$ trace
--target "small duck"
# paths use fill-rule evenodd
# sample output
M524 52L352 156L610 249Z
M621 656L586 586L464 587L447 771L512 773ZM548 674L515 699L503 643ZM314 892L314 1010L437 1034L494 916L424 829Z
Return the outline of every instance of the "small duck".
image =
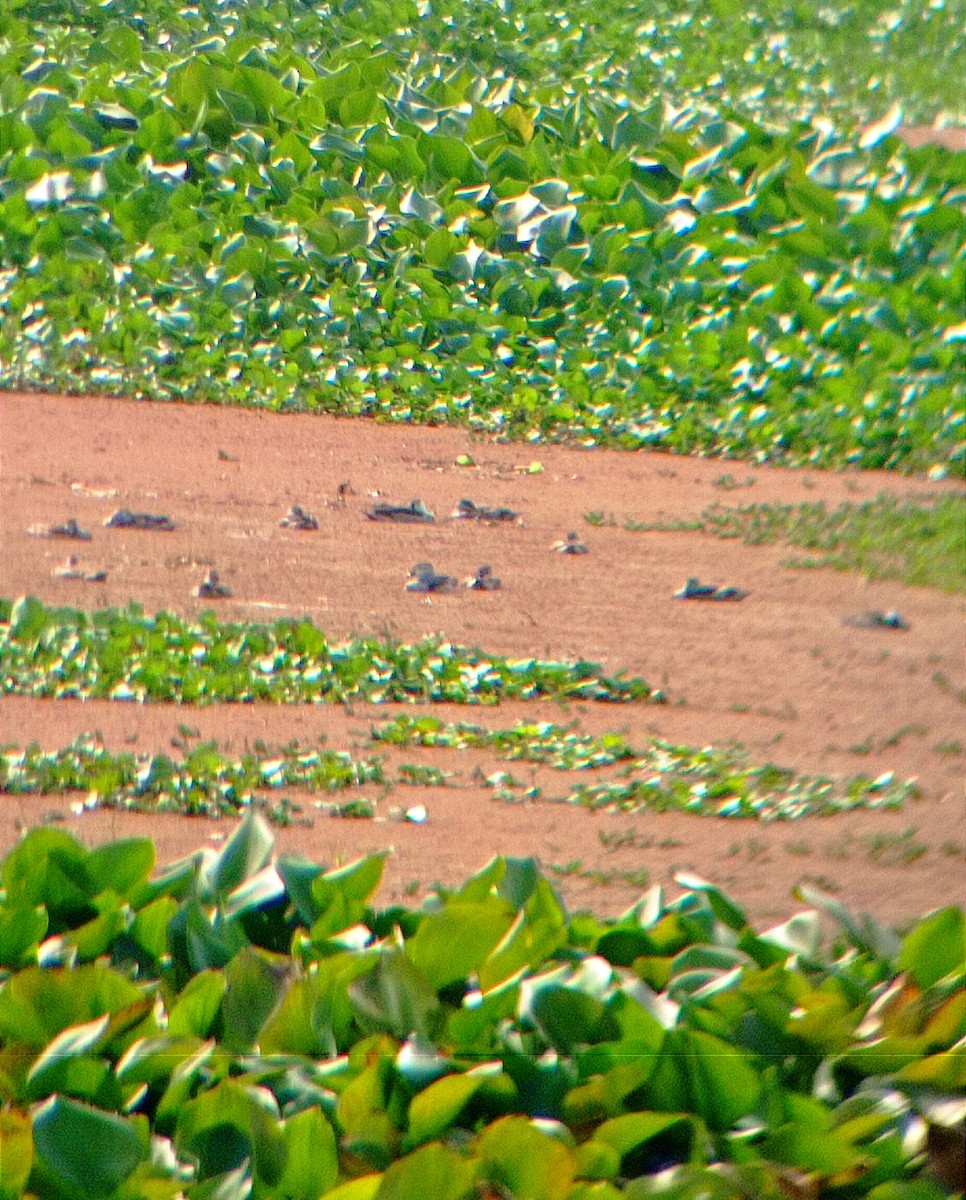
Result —
M104 582L107 578L106 570L86 571L80 567L78 557L72 553L62 565L54 569L53 573L55 577L86 582Z
M479 567L474 575L467 578L463 581L463 586L469 590L500 590L502 586L501 580L493 575L492 569L488 564Z
M193 590L193 597L207 599L232 597L232 593L229 587L220 581L217 571L212 567L206 574L201 584Z
M850 626L861 628L903 630L908 630L910 627L898 610L891 610L887 612L874 610L850 615L843 618L843 623Z
M280 523L280 527L309 531L318 529L318 520L299 504L293 504L285 518Z
M711 600L717 590L716 586L701 584L697 577L689 577L684 586L674 593L674 598L686 600Z
M168 516L148 513L138 513L126 508L121 508L104 521L105 528L132 528L142 530L150 530L171 531L175 529L175 524Z
M409 572L409 578L405 586L407 591L426 593L449 592L454 591L457 585L455 579L447 575L437 573L431 563L422 561L415 564Z
M61 538L86 541L92 540L91 533L81 528L75 517L70 517L62 523L47 526L43 525L31 526L26 532L32 536L52 538Z
M379 502L365 512L368 519L376 521L389 521L399 523L430 523L435 521L435 516L420 499L416 498L407 505L395 505Z
M520 517L519 513L506 507L491 507L476 505L472 500L464 498L460 500L452 515L453 519L475 520L490 523L519 521Z
M567 534L566 539L555 542L550 546L551 550L559 553L571 555L580 555L587 554L589 550L588 546L580 540L576 532L572 531Z

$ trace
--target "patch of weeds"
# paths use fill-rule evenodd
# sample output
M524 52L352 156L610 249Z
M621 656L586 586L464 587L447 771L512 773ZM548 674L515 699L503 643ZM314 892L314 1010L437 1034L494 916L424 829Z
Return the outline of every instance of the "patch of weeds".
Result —
M956 740L938 742L933 748L934 752L939 754L953 756L962 756L966 751L962 743Z
M864 741L854 744L849 747L849 751L854 754L861 756L867 756L874 750L874 744L870 735Z
M833 880L823 874L807 875L802 877L800 882L807 883L811 883L822 890L829 893L836 893L842 891L842 886Z
M812 846L807 842L801 841L799 842L793 842L785 843L784 846L786 853L796 856L807 856L812 854Z
M427 765L406 763L399 767L399 776L402 783L415 786L446 786L449 774L436 767Z
M413 878L404 885L403 892L408 897L413 897L418 893L420 886L420 882L419 878Z
M605 525L612 526L616 526L617 522L613 514L606 515L600 511L592 511L584 514L585 521L592 526L597 527L601 527Z
M677 518L664 522L625 521L623 528L636 531L698 531L721 538L739 539L746 545L785 544L811 553L787 559L781 565L800 569L822 567L859 572L871 579L896 579L908 585L933 587L948 592L966 592L966 560L962 532L966 518L966 498L948 493L921 501L903 500L883 494L862 503L847 502L830 511L823 502L799 505L761 504L730 507L715 505L703 510L699 519L686 521Z
M717 478L713 482L713 486L721 489L727 491L750 487L756 483L754 476L748 476L742 481L737 480L732 474L727 473Z
M899 745L903 738L910 736L924 736L928 732L925 726L917 723L912 724L901 727L882 741L880 745L880 750L882 750Z
M966 857L966 848L959 843L948 840L943 842L940 847L940 851L944 856L951 857Z
M866 844L868 858L879 864L891 866L911 864L927 853L927 846L922 842L915 840L916 828L910 828L899 834L882 832L869 835L863 839Z

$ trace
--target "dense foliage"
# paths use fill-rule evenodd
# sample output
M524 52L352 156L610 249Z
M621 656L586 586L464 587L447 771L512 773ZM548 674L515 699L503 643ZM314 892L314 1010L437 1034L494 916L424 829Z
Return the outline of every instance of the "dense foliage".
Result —
M811 7L760 0L749 10L728 0L609 7L573 0L550 12L532 0L247 5L118 0L94 6L50 0L6 6L0 24L0 386L58 387L371 414L397 420L454 421L513 437L670 448L779 460L963 470L965 417L955 369L963 338L965 158L933 147L907 150L892 136L902 99L931 118L952 104L965 35L950 3ZM879 124L860 137L852 122L875 115Z
M944 1190L923 1178L926 1115L948 1123L964 1105L964 914L949 908L926 917L904 938L830 905L844 932L833 950L822 948L818 913L809 910L760 935L730 899L701 880L683 877L684 895L669 903L657 887L615 922L568 914L531 859L495 859L455 891L440 890L418 910L376 908L381 855L330 870L298 857L274 858L271 836L258 817L247 817L219 852L205 850L153 876L154 846L142 838L85 849L62 830L36 829L3 861L0 899L0 1191L6 1200L159 1200L250 1197L262 1200L514 1197L518 1200L610 1200L619 1196L772 1200L806 1194L878 1200L942 1200Z
M292 702L397 701L415 699L494 704L500 698L554 697L619 702L663 698L641 679L604 675L596 663L501 658L432 638L414 645L358 638L336 644L308 620L282 619L272 624L219 622L211 611L191 620L163 612L147 617L137 605L93 612L46 606L34 596L0 601L0 691L40 696L196 703L267 701Z

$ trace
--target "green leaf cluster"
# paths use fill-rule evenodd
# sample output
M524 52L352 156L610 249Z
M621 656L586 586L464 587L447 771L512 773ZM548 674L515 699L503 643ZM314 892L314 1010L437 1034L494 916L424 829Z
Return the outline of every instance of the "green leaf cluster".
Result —
M621 702L662 698L641 679L606 674L594 663L502 658L433 638L413 645L363 638L333 644L308 619L283 619L272 624L220 623L211 612L191 620L163 612L147 617L137 605L93 612L49 607L33 596L0 601L0 676L3 692L40 696L177 702L201 705L220 702L342 702L356 698L376 703L419 699L465 703L492 703L502 698L556 697Z
M332 869L292 856L277 857L263 820L250 813L218 852L206 849L155 874L152 843L136 838L87 850L64 832L30 832L0 865L0 1186L5 1200L119 1200L245 1196L275 1200L441 1197L466 1200L496 1193L543 1200L660 1196L780 1199L792 1178L815 1194L941 1200L943 1189L923 1177L925 1120L959 1120L964 1102L966 922L958 908L930 913L903 938L818 896L811 897L843 931L833 946L823 946L817 910L759 934L731 899L703 880L681 876L682 896L670 902L657 887L615 921L567 912L532 860L496 858L454 890L441 889L417 909L376 907L382 855Z
M570 0L552 15L530 0L506 10L485 0L426 6L403 0L315 9L293 0L180 8L167 0L115 0L102 11L53 0L15 6L0 27L0 387L53 388L368 415L392 421L460 424L512 438L669 449L776 461L962 471L966 456L961 380L965 226L963 157L934 147L904 149L893 135L898 107L861 137L853 123L933 87L932 116L941 113L964 41L950 5L901 5L895 14L865 0L840 13L760 0L747 12L724 0L599 10L587 0Z

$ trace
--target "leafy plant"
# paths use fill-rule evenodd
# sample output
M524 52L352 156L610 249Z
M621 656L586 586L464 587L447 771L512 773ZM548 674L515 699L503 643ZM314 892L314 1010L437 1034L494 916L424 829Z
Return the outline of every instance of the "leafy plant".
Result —
M15 7L0 25L0 71L5 82L0 131L0 386L63 389L368 415L393 421L452 422L514 438L690 451L769 461L962 471L966 456L958 356L963 335L962 157L936 147L904 148L893 134L902 116L963 112L955 83L964 37L950 4L883 12L876 0L818 13L766 0L746 12L723 0L602 11L585 0L570 0L552 14L530 0L505 13L484 0L423 6L404 0L314 9L299 3L179 7L166 0L118 0L96 14L57 0Z
M941 1198L944 1191L921 1175L935 1131L955 1124L966 1107L961 1061L966 924L958 908L929 913L903 938L818 894L802 893L842 930L836 946L823 948L818 911L804 911L782 926L759 933L729 898L706 881L680 875L681 896L671 902L655 887L617 921L568 914L531 859L494 859L456 890L439 889L418 908L380 910L374 903L384 860L378 855L332 870L295 856L275 857L267 827L250 813L218 852L207 849L153 875L153 847L141 838L87 849L59 830L30 832L0 866L0 1018L5 1068L0 1077L3 1195L12 1198L257 1195L269 1198L422 1195L461 1197L502 1190L533 1197L750 1195L779 1200L790 1177L818 1192L847 1187L849 1196Z
M32 596L13 601L0 601L0 668L5 692L60 697L104 697L121 700L170 701L192 704L253 700L341 702L356 697L375 702L418 699L487 704L505 696L524 699L545 696L624 702L663 698L641 679L603 674L595 663L501 658L432 638L413 645L359 638L335 644L307 620L280 620L273 624L221 624L210 612L193 621L162 612L150 618L136 605L92 613L48 607Z

